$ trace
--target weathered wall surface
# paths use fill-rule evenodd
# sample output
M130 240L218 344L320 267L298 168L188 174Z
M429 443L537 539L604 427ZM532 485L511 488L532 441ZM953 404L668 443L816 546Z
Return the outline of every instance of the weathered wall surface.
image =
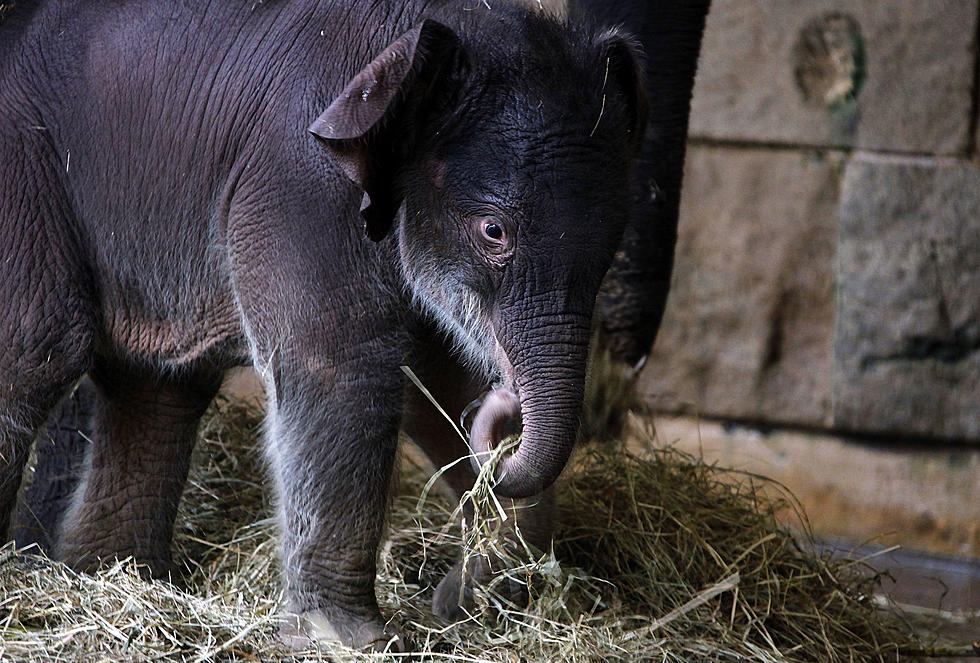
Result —
M643 375L643 386L659 409L770 424L980 444L980 167L977 163L978 0L947 0L854 2L843 0L714 0L695 89L675 277L662 330Z
M972 101L977 3L972 0L872 0L715 0L706 33L693 107L692 135L711 139L948 155L965 153L972 142Z

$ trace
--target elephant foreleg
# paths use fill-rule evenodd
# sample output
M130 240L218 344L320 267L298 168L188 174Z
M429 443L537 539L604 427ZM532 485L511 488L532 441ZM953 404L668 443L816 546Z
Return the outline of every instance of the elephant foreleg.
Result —
M467 458L471 453L467 444L415 385L407 386L405 414L403 429L424 451L437 468L445 468L443 478L458 499L472 488L476 477L472 464ZM422 354L413 368L422 382L447 413L457 422L465 407L486 390L486 386L451 357L447 348L440 346ZM496 573L504 570L501 560L477 556L470 557L465 566L462 559L452 568L438 585L433 598L433 611L442 618L452 621L463 619L475 606L473 587L491 582ZM505 537L512 537L516 528L524 541L541 550L549 549L554 526L552 488L540 495L524 500L500 499L509 514ZM496 591L518 606L528 600L527 587L520 583L508 581L497 585ZM467 500L463 505L463 517L472 523L473 503Z
M340 377L331 359L323 372L300 368L284 350L276 377L268 387L270 402L267 443L277 495L278 516L282 533L282 560L288 616L283 624L282 637L291 647L305 649L313 641L336 641L358 649L385 649L391 637L386 633L374 592L377 551L383 531L396 445L402 381L395 360L387 370L366 359L346 361ZM364 354L377 357L378 351Z

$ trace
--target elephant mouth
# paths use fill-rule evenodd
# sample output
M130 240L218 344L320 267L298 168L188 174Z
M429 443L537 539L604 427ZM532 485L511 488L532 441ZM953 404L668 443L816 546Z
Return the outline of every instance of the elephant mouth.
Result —
M508 438L522 433L522 423L520 399L510 388L503 386L488 391L470 403L463 411L460 418L461 430L469 431L468 442L471 452L470 460L475 471L479 473L482 467L492 456L494 451Z

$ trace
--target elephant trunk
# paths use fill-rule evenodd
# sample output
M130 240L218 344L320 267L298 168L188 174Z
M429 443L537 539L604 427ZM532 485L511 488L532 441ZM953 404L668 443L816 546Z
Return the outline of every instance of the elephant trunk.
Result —
M560 315L538 324L535 331L513 344L501 343L514 366L514 384L518 394L502 387L489 394L475 416L471 434L471 446L478 464L486 462L491 448L500 442L508 423L520 415L523 421L523 436L518 449L512 454L501 459L495 473L495 492L503 497L520 498L537 495L554 482L567 463L578 433L583 402L590 330L590 316ZM559 335L560 341L548 340ZM509 349L508 344L521 350Z

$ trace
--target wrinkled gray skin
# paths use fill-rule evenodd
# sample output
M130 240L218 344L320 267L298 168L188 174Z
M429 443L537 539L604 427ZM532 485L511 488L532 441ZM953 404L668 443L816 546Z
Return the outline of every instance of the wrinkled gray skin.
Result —
M402 424L440 465L468 453L432 417L398 367L410 364L452 411L493 383L517 397L524 426L524 443L498 469L498 494L519 499L545 492L569 457L577 429L594 301L629 219L630 166L648 117L636 50L630 39L615 30L561 22L499 3L422 2L222 2L194 6L138 0L122 3L19 1L0 28L0 277L0 530L5 529L31 443L47 417L84 374L91 380L94 416L80 481L54 534L53 554L84 570L106 557L132 555L158 577L170 571L169 541L198 421L229 368L252 363L263 377L268 401L266 447L278 504L287 610L298 617L286 637L340 640L356 647L380 647L388 640L373 592L376 552L382 529L398 428ZM436 611L451 615L465 591L458 573L437 590ZM473 481L471 468L448 477L458 491Z
M647 132L635 167L630 222L601 288L596 307L599 341L634 379L658 332L669 288L677 228L690 105L700 47L710 0L578 0L567 5L563 11L573 21L589 15L610 26L620 25L632 32L644 50L645 80L650 99ZM477 457L504 437L507 420L520 406L510 391L500 388L488 394L472 423L473 450ZM437 589L434 599L434 609L446 618L463 619L473 600L468 584L471 577L478 583L491 573L488 560L478 559L464 572L460 565L451 571ZM547 492L532 502L521 502L511 522L517 521L526 540L545 550L548 546L552 530L551 493ZM450 472L450 481L461 492L473 481L467 467L457 464ZM519 603L526 598L526 589L509 585L498 586L500 592L510 591L510 598ZM443 420L432 413L427 425L439 428ZM441 434L451 440L452 432L444 429ZM443 399L453 397L448 390Z
M578 10L588 12L609 25L621 25L636 36L645 54L645 82L649 95L649 123L635 170L632 217L599 295L597 309L604 338L613 358L629 366L640 365L652 346L661 322L670 283L676 240L691 97L704 28L711 0L578 0Z

